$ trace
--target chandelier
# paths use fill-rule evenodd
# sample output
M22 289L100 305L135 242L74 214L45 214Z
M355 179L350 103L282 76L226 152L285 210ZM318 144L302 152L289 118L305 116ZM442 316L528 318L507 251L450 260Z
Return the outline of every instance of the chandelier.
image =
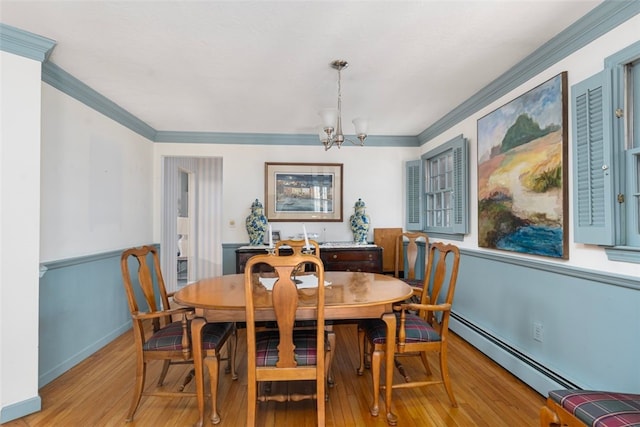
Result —
M323 127L319 134L320 140L325 147L325 151L330 149L334 145L340 148L344 141L348 141L354 145L364 146L364 141L367 136L367 120L363 118L357 118L352 121L354 125L356 134L359 142L354 142L344 136L342 130L341 103L341 70L348 66L348 62L344 60L335 60L329 65L338 71L338 97L337 108L325 108L318 113L322 117Z

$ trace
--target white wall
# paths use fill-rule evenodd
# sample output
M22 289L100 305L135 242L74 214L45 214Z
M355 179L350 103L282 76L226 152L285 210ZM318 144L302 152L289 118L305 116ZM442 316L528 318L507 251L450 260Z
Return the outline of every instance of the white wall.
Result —
M369 240L373 240L373 227L402 227L405 221L404 190L404 162L418 158L418 148L367 147L365 142L365 147L344 146L339 150L335 148L325 152L320 143L316 146L285 146L206 144L158 143L154 144L154 222L158 225L160 218L160 198L161 190L160 173L161 157L166 156L223 157L223 221L222 243L248 243L249 239L245 226L245 219L250 213L250 205L257 197L264 205L264 162L343 163L343 222L310 222L305 224L309 233L317 232L324 241L351 241L353 237L349 225L349 216L354 213L354 203L361 197L366 204L366 212L370 217ZM273 229L281 231L282 239L302 232L302 223L274 222ZM154 240L159 242L159 227L155 228Z
M152 159L153 143L47 84L42 83L42 112L42 221L41 262L63 259L122 249L130 246L153 243L153 226L151 214L153 195L152 181L153 177Z
M3 350L0 354L0 421L6 418L12 404L22 402L32 410L40 409L38 390L38 260L40 208L40 139L41 63L1 51L0 56L0 130L0 340Z
M470 142L470 183L472 207L470 233L459 246L478 249L477 225L478 221L477 202L477 120L526 92L564 71L568 71L568 84L569 88L574 84L581 81L603 69L604 58L632 44L640 39L640 15L638 15L549 68L542 73L466 119L422 146L421 152L425 152L462 133ZM569 239L569 261L557 260L550 258L539 258L545 261L554 262L592 270L599 270L618 274L636 276L640 275L640 265L636 264L608 261L604 248L573 243L573 232L572 165L572 135L571 128L572 112L569 107L569 121L566 125L569 130L569 217L568 223ZM513 256L520 256L514 252Z

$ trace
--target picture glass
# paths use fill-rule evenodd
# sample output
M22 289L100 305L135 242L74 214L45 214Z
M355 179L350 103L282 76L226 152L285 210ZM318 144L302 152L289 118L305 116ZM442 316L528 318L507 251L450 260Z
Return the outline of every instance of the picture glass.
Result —
M342 221L342 164L288 163L265 163L265 196L267 217L269 221Z

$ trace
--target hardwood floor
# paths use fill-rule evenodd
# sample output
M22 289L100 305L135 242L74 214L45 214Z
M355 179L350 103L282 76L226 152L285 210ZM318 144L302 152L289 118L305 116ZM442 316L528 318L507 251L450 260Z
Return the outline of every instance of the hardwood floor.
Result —
M130 404L135 368L133 338L129 331L92 356L41 389L42 411L5 424L4 427L43 426L190 426L197 420L197 406L195 398L188 397L176 399L157 397L143 397L133 423L125 424L124 417ZM452 333L448 363L459 408L451 408L444 387L440 385L419 388L394 390L394 411L399 417L398 426L444 426L463 427L472 426L501 427L538 426L538 410L544 403L544 398L457 336ZM331 389L326 411L327 426L386 426L383 399L380 404L382 415L373 418L368 411L371 400L371 373L367 370L363 376L357 376L358 356L355 325L340 325L335 327L338 339L334 371L336 386ZM243 329L239 333L238 365L239 379L232 382L230 375L220 373L219 404L222 420L219 426L243 426L245 422L246 402L245 335ZM315 426L314 401L281 403L272 402L258 404L258 426ZM175 367L167 376L166 387L177 388L187 371L187 367ZM417 357L403 358L403 363L409 372L416 377L423 373ZM149 368L147 387L154 386L160 370L160 363L152 363ZM430 359L434 376L438 374L437 359ZM212 425L208 419L210 409L207 401L205 424ZM193 382L184 390L193 392ZM402 380L396 372L396 381Z

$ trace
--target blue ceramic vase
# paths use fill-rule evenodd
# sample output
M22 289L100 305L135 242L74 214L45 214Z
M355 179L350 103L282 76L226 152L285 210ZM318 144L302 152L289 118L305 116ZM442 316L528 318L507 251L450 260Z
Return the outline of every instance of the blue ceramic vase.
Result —
M354 207L355 212L350 218L350 224L354 239L355 244L367 244L367 239L368 231L370 223L369 217L365 214L365 203L359 198Z
M263 212L263 206L257 198L251 205L251 214L246 219L246 228L248 233L251 246L263 245L265 232L267 228L267 219Z

